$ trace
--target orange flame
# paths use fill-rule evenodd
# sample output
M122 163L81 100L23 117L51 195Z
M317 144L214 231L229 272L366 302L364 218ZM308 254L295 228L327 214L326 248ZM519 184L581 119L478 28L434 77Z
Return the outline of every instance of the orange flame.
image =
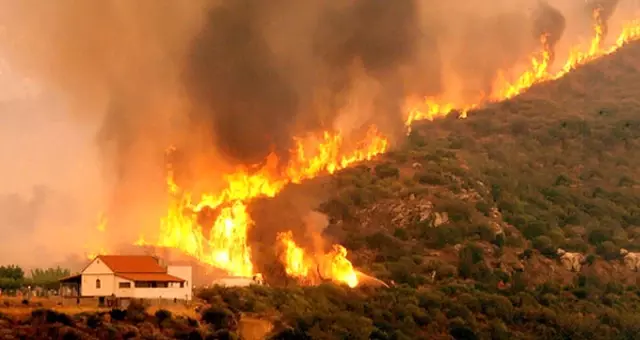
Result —
M284 249L281 258L287 274L292 277L297 278L307 278L311 270L312 264L307 257L304 250L296 245L293 239L292 231L288 231L277 234L277 239Z
M307 255L304 249L298 246L293 239L292 231L279 233L277 238L284 250L281 257L286 273L290 276L301 280L302 283L313 284L319 283L320 279L329 279L335 282L347 284L351 288L358 286L357 274L351 263L347 258L347 250L341 245L334 245L329 253L323 254L317 254L314 258ZM313 270L317 268L317 273ZM317 277L321 273L322 277Z
M324 256L324 266L320 267L325 269L323 275L332 279L332 280L345 283L352 288L358 285L358 280L356 272L353 267L352 263L347 258L347 250L343 246L335 244L333 247L332 251Z
M503 74L499 74L498 83L495 88L499 89L491 96L496 100L502 100L511 98L521 93L535 84L548 79L549 75L548 70L550 64L552 52L548 42L548 34L543 34L540 38L542 50L539 56L532 57L531 62L531 67L520 75L514 83L510 84L506 81Z
M87 247L92 250L86 251L85 255L87 259L92 260L96 257L100 255L106 255L108 252L105 247L101 246L94 246L92 247ZM107 222L106 214L102 213L98 217L98 223L96 229L101 236L106 232Z
M578 67L605 55L611 54L628 43L640 39L640 21L632 21L624 25L623 29L617 39L615 44L608 48L603 48L604 38L604 28L601 16L601 9L597 8L593 13L594 28L594 36L586 50L580 46L573 47L562 68L556 72L550 71L551 53L547 35L541 35L541 53L532 57L528 68L512 81L507 80L504 72L500 72L494 84L494 92L488 97L480 96L481 100L475 103L457 104L441 101L436 98L429 97L423 102L408 109L408 117L405 122L409 130L412 123L418 120L430 120L447 115L455 110L462 113L460 117L465 119L467 111L481 106L489 102L496 102L517 96L534 85L559 78Z
M324 172L331 173L344 168L355 162L371 159L375 156L386 151L388 146L388 141L373 126L367 133L364 139L349 152L345 152L345 142L341 134L325 132L320 138L296 139L296 149L292 151L291 160L283 171L279 171L278 157L274 154L269 155L265 165L256 172L251 173L245 168L224 176L226 187L220 193L203 195L195 203L191 193L182 191L174 181L172 167L168 168L167 190L173 197L166 216L162 219L159 236L155 243L159 246L177 248L207 264L223 269L234 275L251 276L254 272L251 256L251 250L247 243L247 233L253 223L246 210L246 202L254 198L263 196L273 197L289 183L296 183L316 176ZM203 226L198 223L197 214L205 208L220 209L217 218L212 226ZM143 234L137 244L146 244ZM312 152L308 149L307 144L312 144ZM205 236L207 229L209 237Z

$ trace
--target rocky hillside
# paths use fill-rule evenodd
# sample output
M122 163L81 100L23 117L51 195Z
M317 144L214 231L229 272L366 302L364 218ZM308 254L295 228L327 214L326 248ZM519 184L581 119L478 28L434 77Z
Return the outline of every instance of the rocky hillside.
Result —
M486 269L504 281L516 271L521 271L528 280L538 282L552 278L568 285L579 273L596 273L604 278L632 284L636 282L635 252L640 250L640 177L637 170L640 165L640 88L634 84L640 84L640 44L634 44L623 49L618 53L586 66L557 81L536 86L522 96L469 113L465 120L453 116L416 126L404 145L372 164L346 170L334 177L337 193L322 206L332 219L330 232L352 249L356 264L381 278L417 287L427 282L456 276L460 250L469 244L483 249Z

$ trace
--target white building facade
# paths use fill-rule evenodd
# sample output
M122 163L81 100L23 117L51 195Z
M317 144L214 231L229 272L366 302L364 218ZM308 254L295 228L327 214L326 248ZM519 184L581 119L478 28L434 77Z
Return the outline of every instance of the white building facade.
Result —
M163 266L158 259L152 256L140 255L124 256L108 255L101 255L91 261L80 274L60 280L64 283L76 283L79 287L79 296L84 297L105 297L128 298L192 300L192 268L188 266Z

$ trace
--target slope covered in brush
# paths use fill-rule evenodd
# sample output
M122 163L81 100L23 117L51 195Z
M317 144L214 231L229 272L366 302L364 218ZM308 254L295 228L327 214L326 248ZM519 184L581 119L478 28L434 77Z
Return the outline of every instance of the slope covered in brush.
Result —
M439 339L559 339L636 339L640 323L640 291L637 287L638 273L626 266L619 249L640 250L640 195L637 171L640 161L640 87L640 44L632 44L557 81L542 84L511 100L470 112L465 120L453 116L416 125L403 146L373 162L339 172L331 178L335 190L320 208L331 217L326 233L345 245L356 267L389 283L391 288L360 287L355 290L326 284L319 287L289 288L210 289L199 296L231 310L257 314L264 319L275 320L274 338ZM557 253L558 247L583 257L576 266L567 268Z
M346 170L335 177L336 195L322 206L332 219L331 231L353 251L356 265L366 267L379 277L417 285L425 281L424 275L441 266L443 272L456 272L447 268L447 255L458 252L446 250L469 241L498 245L486 249L508 272L528 264L509 256L509 250L535 249L548 257L554 257L557 248L599 256L607 260L615 260L621 247L632 251L640 249L640 194L637 170L640 165L640 86L640 44L632 44L615 54L581 68L564 78L537 86L521 96L471 112L465 120L452 116L416 125L403 146L379 160L378 164ZM432 257L437 264L426 266L417 258Z

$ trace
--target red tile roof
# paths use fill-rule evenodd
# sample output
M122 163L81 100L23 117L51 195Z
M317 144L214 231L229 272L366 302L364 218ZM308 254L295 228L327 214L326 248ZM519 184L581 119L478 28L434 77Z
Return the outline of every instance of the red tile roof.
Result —
M185 280L168 274L162 273L129 273L127 274L116 274L116 276L129 280L136 282L144 281L167 282L185 282Z
M160 265L155 257L147 255L101 255L96 258L96 260L100 260L116 274L123 273L151 273L166 274L167 270Z

